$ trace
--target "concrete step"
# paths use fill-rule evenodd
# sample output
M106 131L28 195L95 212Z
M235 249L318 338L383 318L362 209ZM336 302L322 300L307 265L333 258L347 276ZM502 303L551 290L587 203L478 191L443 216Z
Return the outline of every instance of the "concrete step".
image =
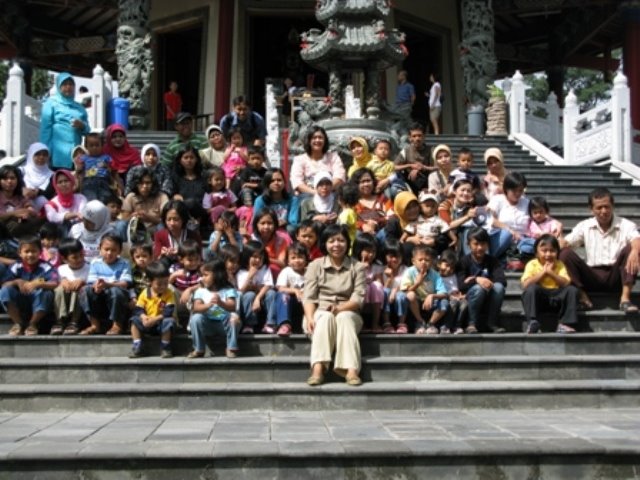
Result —
M527 189L527 195L530 199L535 196L542 196L551 204L565 202L582 203L582 209L586 218L590 213L588 210L588 198L591 189L583 188L559 187L549 187L535 186ZM621 189L613 189L609 189L614 196L616 204L619 201L629 201L640 202L640 192L631 191L627 188Z
M18 358L0 359L0 384L71 384L98 383L139 384L165 382L177 384L197 383L255 382L260 383L304 382L309 374L309 356L271 357L244 357L231 360L221 357L207 357L196 361L180 357L165 360L155 356L132 361L125 357L93 357L40 359L36 358ZM457 381L484 381L498 378L503 381L556 380L597 380L627 379L636 380L640 378L640 355L475 355L453 357L449 356L404 356L364 357L361 375L364 381L385 382L402 382L436 380Z
M556 214L552 209L551 213L556 218L561 221L565 229L565 233L567 233L577 224L581 221L590 218L590 214L587 209L586 201L581 212L575 211L575 209L569 212L563 212L561 216ZM628 215L624 215L627 219L639 225L640 225L640 210L637 211Z
M543 407L547 409L570 408L578 405L584 408L640 408L640 380L559 380L500 381L445 381L441 380L394 382L366 382L358 388L347 386L343 381L329 382L319 387L309 387L303 382L282 382L174 383L170 382L129 384L125 383L47 384L0 384L0 411L11 412L89 410L93 412L112 412L125 410L152 409L175 411L218 410L250 410L303 411L355 409L398 409L415 410L441 408L473 409L478 408L522 409Z
M640 332L622 332L577 333L571 335L547 334L527 335L522 333L459 335L432 335L361 334L360 339L362 355L366 357L432 356L463 357L468 356L525 355L632 355L640 353ZM131 348L131 341L128 336L52 337L47 335L13 338L0 335L0 358L9 359L78 359L114 357L121 359L127 356ZM240 358L248 357L283 358L310 355L310 341L303 334L295 334L285 340L273 335L241 335L240 340ZM172 341L175 357L184 357L192 348L191 339L186 335L179 334ZM159 340L151 337L145 344L149 355L159 355ZM223 355L224 347L219 341L210 343L217 355ZM517 316L520 323L523 317Z
M169 480L193 478L273 479L358 478L376 480L395 478L495 479L576 478L587 480L636 478L640 454L637 438L640 421L638 409L598 409L576 408L552 410L522 409L517 411L490 409L461 410L451 407L444 409L414 410L336 410L291 412L277 411L243 412L207 411L190 412L146 411L106 413L76 412L70 409L54 413L1 413L3 436L0 445L0 468L7 478L67 479L71 478L116 479L152 478L156 480Z

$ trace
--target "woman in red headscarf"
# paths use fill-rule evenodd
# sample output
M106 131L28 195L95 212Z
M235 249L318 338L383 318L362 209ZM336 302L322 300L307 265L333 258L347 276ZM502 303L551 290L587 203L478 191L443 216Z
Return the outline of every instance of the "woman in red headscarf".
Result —
M103 153L109 155L112 160L112 168L116 170L124 183L127 173L131 167L141 164L141 160L140 151L136 148L131 146L127 140L125 128L119 124L112 124L105 131L106 138L104 144Z
M74 193L76 186L76 180L73 174L67 170L57 170L52 178L53 187L57 195L52 198L44 207L46 215L48 221L64 226L67 232L72 225L82 220L82 216L81 212L88 201L83 194Z

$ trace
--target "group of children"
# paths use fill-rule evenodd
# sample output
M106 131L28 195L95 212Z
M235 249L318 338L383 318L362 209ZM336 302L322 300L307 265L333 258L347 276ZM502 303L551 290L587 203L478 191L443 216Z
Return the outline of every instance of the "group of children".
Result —
M510 215L501 216L496 201L481 202L482 180L472 170L472 156L466 149L459 154L458 169L442 168L449 147L439 146L433 150L434 165L429 173L445 177L438 187L425 187L416 198L389 157L390 144L379 140L370 159L362 166L356 156L368 151L359 141L352 142L355 169L366 167L374 174L378 189L394 199L394 214L399 220L399 236L358 232L359 187L351 181L340 185L334 194L331 177L322 172L314 179L315 194L302 203L303 218L292 221L291 201L282 169L265 169L263 148L242 145L242 135L232 132L220 166L207 166L209 190L200 202L214 228L204 255L201 244L186 225L198 215L183 200L162 191L163 178L156 178L157 148L143 149L142 164L131 169L123 181L100 155L92 133L87 138L88 153L77 160L84 187L107 198L106 207L97 200L87 202L73 228L82 231L63 238L46 224L38 235L19 238L17 263L0 260L4 271L0 300L13 322L10 335L33 335L45 330L45 315L54 308L50 334L120 334L131 328L133 358L144 355L143 334L160 334L162 358L172 357L171 336L180 329L190 330L194 346L189 359L205 355L207 335L219 334L226 338L226 357L238 355L238 334L261 333L285 336L302 330L302 300L307 263L321 256L317 243L324 224L337 222L347 226L352 243L352 256L364 264L367 282L364 306L366 330L377 333L458 334L487 330L501 333L500 313L506 285L503 255L493 255L492 219L509 233L509 239L522 254L531 256L522 276L523 304L530 334L540 330L539 309L560 306L558 332L574 332L578 295L558 257L561 225L550 217L545 199L527 199L525 213L521 208L524 186L517 175L503 177L502 201ZM123 226L122 201L111 193L117 181L136 198L125 220L137 217L152 233L132 238L130 224ZM199 157L179 159L187 176L193 172ZM509 220L525 217L527 227L517 232ZM144 202L151 195L166 195L160 204ZM145 155L155 153L155 164L149 166ZM126 258L122 255L124 241L128 241Z

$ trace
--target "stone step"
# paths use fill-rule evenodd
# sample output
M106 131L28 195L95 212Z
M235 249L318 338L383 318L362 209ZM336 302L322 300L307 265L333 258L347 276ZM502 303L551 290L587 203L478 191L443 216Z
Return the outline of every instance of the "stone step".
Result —
M590 218L590 214L587 209L586 201L582 212L576 212L575 210L570 212L563 212L561 216L556 216L562 223L565 229L565 234L578 223L583 220ZM640 226L640 210L635 211L637 212L628 215L624 215L627 219L633 222ZM551 210L551 214L556 217L555 213Z
M348 409L415 410L441 408L473 409L478 408L522 409L543 407L547 410L579 406L583 408L640 408L640 380L562 380L500 381L446 381L442 380L365 383L358 388L347 386L343 381L329 382L319 387L310 387L301 382L266 383L262 382L194 383L139 383L135 384L113 383L0 385L0 411L11 412L89 410L93 412L112 412L124 410L155 409L173 411L216 410L252 411L259 410L294 411L339 410Z
M115 479L152 478L156 480L172 480L180 478L289 479L334 478L399 479L438 478L455 479L577 478L588 480L636 478L640 453L636 434L640 426L640 413L635 408L613 409L574 408L551 410L529 409L511 410L485 409L459 410L449 406L445 409L411 410L335 410L291 412L279 411L242 412L208 411L187 412L147 411L105 413L76 412L70 409L53 413L2 413L2 442L0 446L0 468L7 478L67 479L72 478Z
M583 219L588 219L591 215L585 198L579 198L571 197L564 199L553 199L543 194L541 195L547 199L551 215L561 220L566 214L575 217L579 216ZM640 214L638 207L638 199L633 199L621 198L620 200L616 199L615 204L615 213L620 216L627 218L637 218Z
M522 333L459 335L433 335L361 334L360 339L362 355L367 357L432 356L463 357L467 356L526 355L632 355L640 353L640 332L618 332L604 332L563 335L552 333L529 335ZM127 335L111 336L90 336L54 337L47 335L14 338L0 335L0 358L35 360L99 358L112 357L125 358L131 350L131 340ZM304 334L295 334L285 340L273 335L240 335L240 357L261 357L270 358L304 356L310 355L310 342ZM186 334L175 335L172 345L176 357L184 357L192 348L191 340ZM151 355L159 355L159 340L151 337L146 343L147 352ZM224 345L214 341L210 346L214 348L217 355L223 355ZM518 315L518 321L522 322L522 317ZM508 313L505 318L512 318Z
M271 357L243 357L231 360L221 357L207 357L196 361L180 357L161 359L156 356L133 360L123 357L93 357L41 359L35 358L18 358L0 359L0 384L72 384L97 383L140 384L161 382L174 384L197 383L253 382L258 383L304 382L309 374L309 356ZM499 379L503 381L558 380L600 380L627 379L636 380L640 378L640 355L613 355L475 355L453 357L447 356L405 356L363 357L361 376L365 382L403 382L437 380L456 381L477 381Z
M585 218L589 215L588 208L588 199L591 189L583 188L559 187L551 187L536 186L527 189L527 195L530 199L535 196L543 196L550 204L565 202L582 203L582 207L584 212ZM622 201L631 201L638 202L640 198L640 192L629 191L629 188L615 189L609 188L610 192L614 195L615 202Z

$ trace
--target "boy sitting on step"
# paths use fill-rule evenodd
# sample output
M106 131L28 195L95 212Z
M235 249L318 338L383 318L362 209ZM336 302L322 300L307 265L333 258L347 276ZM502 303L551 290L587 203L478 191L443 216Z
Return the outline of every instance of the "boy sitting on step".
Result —
M57 320L51 330L51 335L74 335L78 333L78 328L83 314L79 300L80 292L85 285L89 274L89 265L85 260L84 247L78 239L64 239L59 246L59 253L63 261L62 265L58 267L58 274L61 282L54 292L55 313Z
M481 227L472 227L467 236L470 253L461 257L456 267L457 282L459 289L465 296L467 302L468 322L466 333L474 334L478 333L480 316L483 311L487 312L488 319L487 323L489 330L495 333L502 333L506 330L501 327L499 317L506 289L506 278L502 267L498 259L488 254L489 250L490 238L486 230Z
M176 325L175 317L176 311L175 292L169 288L169 272L165 264L159 261L154 261L147 266L146 272L150 282L149 286L142 291L138 297L131 321L132 350L128 358L138 358L143 356L142 333L149 334L153 333L161 335L161 358L172 358L171 341L172 333Z
M437 253L430 247L421 244L415 246L412 252L412 266L405 270L402 277L400 289L406 293L409 304L409 308L415 319L416 323L415 334L439 334L438 325L448 313L449 305L446 289L439 274L432 268L437 257ZM430 316L427 323L422 315L423 310Z
M53 290L58 284L58 276L55 269L48 263L40 260L42 249L40 239L36 236L23 237L19 242L18 253L20 260L7 269L2 279L2 288L0 288L0 302L7 312L13 324L8 334L12 336L19 336L23 334L28 336L37 335L40 322L52 308L54 294Z

